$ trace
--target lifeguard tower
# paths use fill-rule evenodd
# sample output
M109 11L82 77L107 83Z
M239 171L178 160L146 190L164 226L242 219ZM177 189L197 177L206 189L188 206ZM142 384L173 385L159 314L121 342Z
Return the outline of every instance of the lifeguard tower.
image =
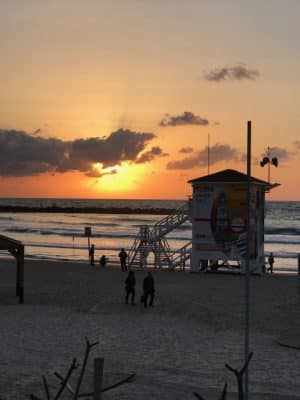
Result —
M235 264L241 273L245 272L245 261L247 253L247 228L248 212L247 197L248 179L247 175L232 169L227 169L213 174L200 177L189 181L192 186L193 193L189 203L189 214L192 225L192 246L190 266L190 272L198 272L201 268L205 269L208 265L217 268L221 265ZM250 176L250 243L249 266L251 273L260 274L264 271L264 228L265 206L265 193L279 184L274 185Z

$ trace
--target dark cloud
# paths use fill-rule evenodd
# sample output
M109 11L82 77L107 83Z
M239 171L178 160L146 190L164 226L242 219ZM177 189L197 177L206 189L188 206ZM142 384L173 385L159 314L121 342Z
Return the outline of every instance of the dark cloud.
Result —
M152 147L152 149L144 153L139 157L137 158L136 163L143 163L151 161L156 157L163 157L168 156L168 154L163 152L161 148L157 146L156 147Z
M209 125L209 121L206 119L200 117L191 112L187 111L186 110L183 114L176 116L172 116L168 114L165 114L164 118L160 121L159 125L163 127L169 126L188 125L199 125L204 126Z
M155 136L153 133L140 133L128 130L121 129L112 133L107 137L98 137L83 139L79 139L72 141L65 141L54 138L44 138L37 136L33 136L23 131L5 130L0 130L0 176L18 176L37 175L46 172L52 173L57 172L65 172L75 170L83 172L88 176L101 175L93 169L93 163L101 163L104 169L108 167L118 165L123 161L136 162L141 152L145 150L147 145ZM161 154L155 154L155 149L152 153L153 157Z
M240 152L236 149L226 144L221 144L217 143L210 147L210 165L216 164L221 161L241 161L241 156ZM202 150L191 156L183 159L182 160L172 161L167 164L167 169L189 169L201 166L206 166L208 161L208 151L207 147Z
M39 137L34 137L22 131L6 130L0 130L0 176L19 176L34 175L46 172L54 172L63 158L67 147L66 143L58 139L52 138L46 139Z
M114 175L118 173L117 169L113 169L109 171L100 171L94 168L93 168L85 174L86 176L94 178L100 178L106 175Z
M236 80L240 81L241 80L254 80L258 78L260 74L258 70L254 69L250 69L242 65L236 65L238 66L228 67L218 68L204 73L204 79L215 82L221 82L227 80L232 80L230 81Z
M191 147L184 147L180 149L179 152L181 153L188 154L193 152L193 148Z

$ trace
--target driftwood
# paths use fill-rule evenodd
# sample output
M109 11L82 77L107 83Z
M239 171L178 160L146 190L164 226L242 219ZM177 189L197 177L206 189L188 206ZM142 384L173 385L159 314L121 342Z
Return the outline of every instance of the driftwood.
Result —
M72 396L73 400L78 400L78 399L94 397L97 393L101 393L106 392L117 387L126 383L130 383L136 375L135 373L130 375L123 379L113 384L103 388L98 387L95 392L84 393L80 393L81 385L85 374L88 361L90 354L91 349L98 344L98 342L92 343L85 337L86 345L84 357L79 376L76 383L75 387L72 386L69 381L73 373L79 366L76 358L74 358L65 376L63 376L57 372L54 372L54 376L60 381L60 387L53 398L50 392L48 383L45 377L46 376L42 376L43 383L46 400L56 400L60 399L65 390L69 392ZM32 400L45 400L31 393L28 397Z
M66 387L67 391L68 391L72 394L73 394L74 396L75 392L71 385L67 382ZM54 371L54 375L61 381L65 380L64 379L59 373L55 372Z
M102 393L110 390L122 385L126 383L131 383L134 378L137 375L134 373L116 383L106 387L101 390ZM78 398L92 397L94 393L92 392L88 393L84 393L79 395Z
M113 384L103 388L101 391L103 393L113 389L126 383L131 383L135 377L137 375L134 373L119 381ZM87 393L83 393L78 395L78 398L92 397L94 393L93 392L89 392ZM67 386L67 390L70 391L68 392L74 395L74 389L69 383ZM60 380L62 381L63 377L59 374L56 372L55 371L55 376Z
M243 376L246 371L248 367L248 365L253 355L253 352L250 352L242 368L239 370L232 368L229 364L225 364L225 367L235 374L235 375L237 379L238 388L239 400L244 400L244 393L243 380Z
M58 400L63 392L73 372L78 366L76 358L73 358L73 360L70 366L65 378L64 378L62 382L61 387L56 394L54 398L54 400Z
M98 342L92 343L91 344L87 338L85 338L86 342L86 347L84 359L82 367L80 373L77 383L74 395L74 399L77 399L78 397L80 388L85 371L89 355L92 348L93 347L98 344Z
M48 384L46 379L45 376L42 376L44 386L46 397L47 400L50 400L50 393Z
M300 350L300 346L291 345L278 341L277 340L278 345L282 347L290 348L291 349Z
M254 352L250 352L244 364L240 370L238 370L232 367L228 364L226 362L225 367L235 374L236 378L237 378L238 392L238 399L240 400L244 400L244 388L243 383L244 373L245 373L252 358ZM225 384L223 388L223 390L218 400L226 400L227 394L227 384ZM193 392L194 396L199 400L206 400L201 395L196 392Z

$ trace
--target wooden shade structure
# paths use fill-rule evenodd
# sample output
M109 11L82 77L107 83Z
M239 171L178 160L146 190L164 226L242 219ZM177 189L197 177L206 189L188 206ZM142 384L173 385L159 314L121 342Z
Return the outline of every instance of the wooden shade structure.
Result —
M24 246L21 242L11 238L1 235L0 236L0 251L4 250L8 252L15 257L17 263L16 280L16 296L19 297L19 303L23 305L24 299Z

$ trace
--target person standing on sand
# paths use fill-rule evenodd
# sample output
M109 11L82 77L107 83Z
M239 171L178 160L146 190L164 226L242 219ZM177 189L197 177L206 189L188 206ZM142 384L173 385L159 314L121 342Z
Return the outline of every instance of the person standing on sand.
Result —
M148 272L148 275L144 278L143 283L144 302L144 307L146 308L147 306L148 298L150 295L150 300L149 305L152 306L153 306L154 296L155 295L154 282L153 276L151 272Z
M93 266L94 266L94 261L95 247L93 243L89 249L89 253L90 265Z
M127 269L126 260L128 256L124 249L125 248L122 248L119 254L120 262L121 266L121 270L123 271L127 271Z
M125 303L128 304L129 295L131 294L131 304L134 305L135 305L135 301L134 303L135 297L135 286L136 282L134 273L133 271L129 271L128 275L125 281L125 288L126 292Z
M269 272L273 273L273 267L274 261L274 257L272 252L270 252L268 259L269 266L268 271L271 271Z

